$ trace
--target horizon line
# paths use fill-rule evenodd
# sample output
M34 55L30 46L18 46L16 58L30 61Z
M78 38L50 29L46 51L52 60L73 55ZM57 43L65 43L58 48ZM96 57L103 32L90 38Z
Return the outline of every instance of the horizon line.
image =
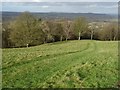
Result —
M32 11L0 11L1 12L13 12L14 13L15 12L20 13L24 12L37 13L77 13L75 14L80 13L84 13L82 14L86 13L87 15L87 13L92 14L111 14L118 15L118 13L106 13L94 12L41 12L37 11L39 12L35 11L36 12Z

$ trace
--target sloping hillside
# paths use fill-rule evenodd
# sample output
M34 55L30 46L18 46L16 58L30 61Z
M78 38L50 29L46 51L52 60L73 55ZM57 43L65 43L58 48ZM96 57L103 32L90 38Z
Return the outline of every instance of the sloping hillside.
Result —
M70 88L76 87L80 88L85 87L89 88L90 87L107 87L113 87L116 85L118 78L118 59L117 42L111 41L93 41L83 40L79 41L75 41L61 42L45 44L38 46L26 48L25 48L3 49L3 62L2 60L3 68L2 70L3 74L3 88L10 87L27 87L25 88L32 87L36 88L45 87L57 87Z

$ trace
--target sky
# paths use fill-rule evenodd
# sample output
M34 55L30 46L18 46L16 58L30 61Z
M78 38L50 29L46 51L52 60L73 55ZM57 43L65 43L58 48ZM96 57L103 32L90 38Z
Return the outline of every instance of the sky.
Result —
M119 0L0 0L0 1L5 2L119 2Z
M59 12L76 13L96 13L113 14L117 14L118 12L118 0L90 0L92 1L88 0L74 0L74 3L73 0L43 0L45 1L41 0L23 0L25 1L21 0L5 0L3 1L2 2L2 11L6 11L21 12L27 11L32 12Z

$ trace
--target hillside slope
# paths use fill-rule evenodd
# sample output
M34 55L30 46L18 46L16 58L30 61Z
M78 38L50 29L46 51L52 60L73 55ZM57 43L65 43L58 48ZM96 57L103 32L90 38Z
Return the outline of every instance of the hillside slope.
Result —
M72 20L79 17L85 17L88 21L92 22L90 21L103 21L101 22L106 21L116 20L117 19L117 15L104 14L90 13L58 13L54 12L46 13L38 13L32 12L30 13L36 17L44 19L53 19L51 20L56 19L66 18ZM22 13L20 12L4 12L3 10L2 15L2 20L5 21L13 20L15 17L20 15Z
M25 88L32 87L36 88L45 87L58 87L71 88L76 87L80 88L85 87L87 88L92 87L114 87L117 82L118 78L118 55L117 46L118 46L117 42L111 41L91 41L85 40L79 41L75 41L61 42L45 44L38 46L27 48L25 48L3 49L3 84L3 88L10 87L27 87Z

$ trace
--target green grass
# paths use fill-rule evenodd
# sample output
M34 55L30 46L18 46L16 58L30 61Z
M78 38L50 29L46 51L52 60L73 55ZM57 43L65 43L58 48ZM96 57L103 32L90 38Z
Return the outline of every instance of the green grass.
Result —
M15 87L16 88L22 87L26 88L30 87L39 88L51 87L54 88L71 88L78 87L76 88L103 87L114 87L118 80L118 42L112 41L98 41L80 40L82 41L74 40L76 41L61 42L45 44L38 46L26 48L25 48L3 49L3 58L2 65L3 69L2 70L3 76L3 80L2 84L3 88Z

